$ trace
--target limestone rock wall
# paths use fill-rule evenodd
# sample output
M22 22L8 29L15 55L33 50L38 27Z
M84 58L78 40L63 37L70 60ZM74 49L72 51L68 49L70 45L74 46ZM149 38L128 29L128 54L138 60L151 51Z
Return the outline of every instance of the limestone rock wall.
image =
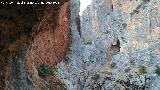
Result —
M105 13L106 17L110 11L109 7L110 3L109 1L102 1L104 2L98 1L93 1L91 6L88 6L88 7L84 12L82 16L78 15L79 11L79 1L77 0L72 0L71 3L71 27L72 41L71 43L69 52L67 58L68 56L68 63L66 64L62 62L57 66L58 68L58 72L57 74L60 79L67 85L69 90L74 90L72 89L79 90L86 90L90 88L88 88L91 77L98 72L101 67L102 66L106 64L109 65L112 58L113 54L119 52L118 39L119 38L114 35L114 33L108 34L109 32L108 27L107 20L104 15L104 13ZM76 20L80 17L80 30L81 34L79 34L79 30L78 29L79 25L77 25ZM103 5L107 6L102 9L106 12L103 13L99 7L103 6ZM113 49L110 48L115 48Z
M72 41L69 52L68 56L69 60L68 64L60 63L58 66L58 75L61 80L67 85L69 90L89 90L92 88L98 88L98 90L104 89L107 90L111 89L118 90L118 89L122 90L127 88L131 88L131 86L125 86L122 82L128 81L135 85L136 89L140 87L143 90L148 88L142 86L146 84L149 88L152 82L150 81L145 82L145 78L148 77L152 79L158 75L154 73L155 66L159 65L160 56L159 52L160 44L159 46L160 41L159 24L160 19L159 15L159 0L92 0L92 3L86 9L80 17L80 27L81 35L78 34L77 26L75 23L77 17L79 17L78 13L79 13L78 9L79 1L74 0L74 1L71 0L71 27ZM96 82L91 78L96 74L100 75L100 79ZM142 67L146 67L146 73L141 74L140 69ZM109 76L111 78L105 78Z

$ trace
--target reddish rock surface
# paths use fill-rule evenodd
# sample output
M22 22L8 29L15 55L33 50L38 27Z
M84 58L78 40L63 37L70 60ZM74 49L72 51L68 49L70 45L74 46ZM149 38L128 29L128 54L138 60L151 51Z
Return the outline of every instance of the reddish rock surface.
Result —
M46 63L44 64L49 64L53 66L57 65L56 64L64 59L67 52L70 41L70 23L68 17L68 3L66 3L61 7L60 12L58 23L55 27L51 21L50 23L50 20L47 21L47 19L51 19L52 18L48 17L45 19L44 20L46 21L42 21L41 25L42 23L43 27L39 29L45 29L38 33L38 34L34 39L34 41L32 45L32 47L29 53L32 61L33 61L35 65L41 64Z
M63 3L68 1L70 0L61 0L61 1L60 5L42 5L44 6L36 5L32 6L26 5L21 6L19 5L8 5L1 6L0 11L1 20L0 21L0 76L0 90L6 89L9 90L15 90L13 89L19 90L21 90L16 88L26 88L32 87L32 81L33 79L33 84L36 85L43 82L45 80L39 79L37 72L36 67L39 64L45 63L50 65L54 67L56 64L65 59L65 56L67 52L69 46L70 40L70 32L69 7L68 9L69 5L68 3ZM31 75L32 80L29 80L29 85L28 82L28 77L30 77ZM47 78L53 79L54 75L50 77L52 78L48 77L45 79L50 80ZM39 90L41 89L36 89Z
M31 49L28 51L26 63L26 67L31 76L31 77L36 85L40 85L41 80L43 82L44 80L40 79L36 70L36 67L41 64L45 64L50 65L53 67L54 67L60 62L65 59L66 54L67 54L70 42L70 24L69 11L69 7L68 9L69 3L67 2L61 6L59 13L59 16L57 22L57 24L54 23L54 21L52 21L52 19L54 15L50 14L47 14L42 21L38 24L37 29L42 29L36 31L42 31L38 33L34 39ZM47 77L45 80L46 81L53 80L53 79L54 78ZM54 80L57 80L57 81L59 80L55 79Z

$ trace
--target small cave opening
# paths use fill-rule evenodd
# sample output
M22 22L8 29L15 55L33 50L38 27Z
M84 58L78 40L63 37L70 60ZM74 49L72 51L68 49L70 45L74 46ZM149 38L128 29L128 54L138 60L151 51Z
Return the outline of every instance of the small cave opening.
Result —
M118 39L115 45L112 44L111 46L115 46L120 48L120 43L119 39Z
M115 45L112 44L111 47L111 51L112 49L113 53L117 53L120 52L120 47L121 49L120 44L120 42L118 38L117 41Z

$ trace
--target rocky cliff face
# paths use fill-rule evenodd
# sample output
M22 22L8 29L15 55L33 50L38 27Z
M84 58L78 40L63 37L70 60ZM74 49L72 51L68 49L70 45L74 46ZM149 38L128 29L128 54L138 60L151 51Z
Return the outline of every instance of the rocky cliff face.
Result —
M26 66L27 70L30 74L33 79L33 82L37 83L37 84L41 82L40 77L39 79L38 74L36 71L36 67L39 65L46 64L51 66L54 68L59 62L64 61L65 63L66 59L65 57L68 51L68 48L70 44L70 18L69 3L67 2L60 7L59 14L57 15L55 19L51 19L56 16L53 16L55 15L51 13L51 15L50 15L47 13L43 20L38 25L36 29L40 29L41 31L34 37L34 41L33 41L31 49L29 50L27 55ZM57 20L57 22L56 24L52 23L55 22L52 20ZM54 77L51 77L46 80L51 79Z
M159 0L92 0L92 2L81 15L79 15L80 9L80 0L60 0L62 5L52 6L47 6L43 7L39 6L33 6L29 7L25 6L2 6L0 10L0 23L0 63L0 90L43 90L45 85L50 82L55 84L64 83L67 90L159 90L160 83L159 81L160 67L160 4ZM37 69L37 65L46 64L51 66L55 70L54 75L44 78L39 77Z
M150 86L152 82L157 82L157 86L159 83L153 79L158 76L155 72L156 66L159 66L160 55L159 52L160 44L159 46L160 37L159 28L160 24L159 19L160 19L159 15L160 9L158 0L129 0L125 1L121 0L92 0L92 4L87 7L87 8L80 17L80 26L76 25L75 22L78 17L79 10L77 10L79 7L79 1L73 0L75 1L71 1L71 21L72 41L69 52L68 56L69 60L68 64L60 63L58 67L58 75L61 80L65 82L69 90L90 90L88 89L108 90L112 89L117 90L123 90L129 88L135 90L154 90L155 86ZM157 90L160 87L156 86L156 90ZM97 75L98 79L94 80ZM81 27L79 31L77 27ZM143 71L140 69L145 68Z
M49 78L43 79L38 76L36 67L40 64L45 63L52 66L54 68L56 64L64 59L67 52L70 41L70 18L69 5L66 0L61 0L59 5L24 5L18 5L20 6L14 5L2 5L0 9L0 17L1 15L0 25L1 29L0 30L0 69L1 67L0 74L0 90L41 90L41 87L50 80L56 82L56 80L58 81L53 75L51 80L51 78ZM38 2L38 0L37 1L34 2Z

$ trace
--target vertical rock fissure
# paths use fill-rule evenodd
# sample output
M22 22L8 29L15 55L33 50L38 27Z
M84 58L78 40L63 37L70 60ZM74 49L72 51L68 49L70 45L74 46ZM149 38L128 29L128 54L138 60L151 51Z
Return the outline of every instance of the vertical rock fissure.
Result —
M80 17L79 15L76 19L77 27L78 33L79 31L79 35L81 38L81 30L80 21Z

